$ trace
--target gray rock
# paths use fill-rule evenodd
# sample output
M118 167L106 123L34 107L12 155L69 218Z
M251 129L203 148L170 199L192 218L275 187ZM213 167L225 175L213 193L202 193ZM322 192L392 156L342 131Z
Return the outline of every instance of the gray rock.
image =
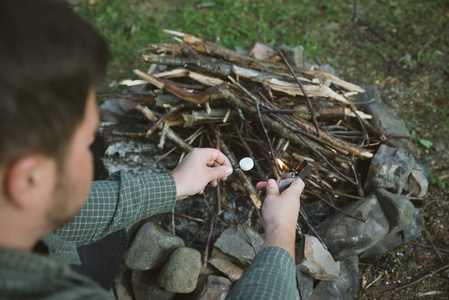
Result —
M272 56L274 54L274 50L267 46L267 45L257 42L256 42L248 55L258 60L265 60Z
M117 300L133 300L131 287L129 286L128 281L129 276L131 275L129 269L125 269L127 268L122 264L120 267L119 271L116 275L114 279L114 286L113 284L114 292L115 296Z
M376 189L374 193L378 199L384 212L387 217L389 224L390 229L389 233L396 233L405 229L408 228L413 221L414 206L407 197L391 193L384 189Z
M237 281L243 276L244 272L245 271L235 265L230 261L226 259L214 258L213 257L208 259L208 264L212 265L215 268L223 274L227 276L232 282L236 282Z
M317 70L321 72L324 72L332 75L335 76L335 70L331 65L327 64L323 64L323 65L318 66Z
M159 275L157 282L159 287L167 291L175 293L189 293L195 290L200 273L201 267L201 254L195 249L184 247L180 247L171 256L169 261L164 267Z
M120 99L108 99L110 100L104 102L99 106L100 120L102 122L109 122L118 123L121 118L126 116L126 113L125 113L120 105Z
M298 269L308 274L312 277L316 279L328 281L334 281L338 278L340 270L340 262L335 262L328 250L327 251L316 237L308 235L304 235L302 240L301 245L296 257L297 265Z
M366 250L360 257L363 258L368 258L383 255L392 249L399 247L406 244L410 241L420 236L422 228L422 219L420 214L419 209L415 208L412 214L412 222L403 231L395 232L390 232L387 236L372 247Z
M428 178L430 163L424 160L415 157L415 164L407 181L404 187L404 191L411 193L412 196L419 197L423 197L427 194L428 190L429 182Z
M368 172L365 187L366 190L370 190L378 188L384 188L394 193L400 194L401 193L408 178L413 168L415 160L412 155L402 149L394 148L382 144L379 148L371 162Z
M369 258L383 255L392 249L398 247L403 244L403 240L401 237L401 233L397 232L392 232L394 233L388 233L386 237L360 255L360 258Z
M250 264L256 253L260 250L262 246L264 241L260 234L256 232L250 227L244 225L244 229L251 242L254 249L250 246L244 235L239 228L229 228L225 230L217 240L214 245L214 250L218 249L225 254L231 257L235 263L239 264L245 267L249 267Z
M321 281L315 288L311 296L310 300L337 299L343 299L347 300L352 299L356 299L358 292L358 278L359 274L358 269L358 256L351 256L342 261L340 266L341 268L341 274L339 278L335 282Z
M418 208L415 208L414 211L413 215L413 219L414 219L411 225L403 231L403 239L404 243L407 243L412 240L416 238L421 236L421 232L423 228L423 221L422 217Z
M249 55L250 50L243 48L239 47L235 47L234 50L236 52L239 54L244 55Z
M352 218L341 213L337 212L330 216L317 230L319 235L336 261L342 260L348 257L360 254L374 245L385 237L389 230L389 226L388 221L381 207L377 198L374 194L371 194L364 199L354 202L344 208L345 211L355 216L365 219L366 223Z
M157 275L154 271L133 271L132 278L132 283L135 299L136 300L170 300L177 294L165 291L161 289L156 285Z
M304 59L303 61L304 55L304 47L299 45L294 47L291 47L286 45L282 45L277 49L281 51L283 51L282 52L289 63L289 64L294 65L298 67L303 67L304 65Z
M296 274L297 286L298 290L300 294L300 295L299 299L304 300L309 299L313 291L314 283L314 278L303 272L298 269L297 270Z
M162 267L176 249L184 246L184 241L180 238L174 235L162 228L150 222L142 225L124 257L124 262L130 269L138 271L143 270L151 270L157 268Z
M382 103L382 101L380 97L380 94L376 86L372 85L362 85L358 85L364 89L365 89L365 93L359 93L355 95L351 98L354 104L361 109L364 110L366 109L366 105L377 103L377 104Z
M391 108L383 104L377 103L373 103L365 106L365 112L372 115L371 124L378 130L380 134L387 136L385 144L391 147L397 148L401 148L413 154L417 154L417 150L409 138L388 138L388 136L392 137L396 136L405 137L410 137L409 132L404 123Z
M201 275L198 280L198 284L196 289L194 293L191 298L193 300L216 300L225 299L226 296L231 288L232 282L228 279L224 277L213 275Z

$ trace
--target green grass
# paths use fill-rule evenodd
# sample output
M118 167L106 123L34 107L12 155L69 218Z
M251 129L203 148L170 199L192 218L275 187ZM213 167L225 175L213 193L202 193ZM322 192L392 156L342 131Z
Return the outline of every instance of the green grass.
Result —
M165 28L193 34L213 42L218 36L221 45L230 48L238 47L249 48L256 42L264 43L276 48L282 44L293 45L303 45L306 32L307 17L309 20L309 32L318 32L322 23L326 23L350 17L351 11L348 7L350 2L338 1L344 4L344 9L338 4L320 5L313 1L282 0L264 1L245 1L241 0L231 1L217 0L214 7L200 9L195 6L200 2L191 0L181 1L111 0L113 1L99 1L94 5L90 6L84 3L74 9L103 34L111 46L112 58L109 75L107 79L108 83L132 75L130 71L133 67L139 66L139 50L149 43L162 42L173 42L172 38L161 31ZM311 57L319 57L323 55L322 47L316 43L314 39L309 39L307 46L307 54ZM128 29L135 26L135 33L131 36ZM332 45L334 40L330 36L325 42ZM317 23L315 18L320 19Z
M407 92L413 94L427 84L436 94L424 105L430 107L440 106L439 98L449 96L443 80L436 81L429 79L429 83L419 83L415 88L410 84L414 77L409 74L422 72L423 68L435 70L437 76L449 76L448 54L449 32L446 28L449 12L449 6L442 0L432 1L406 0L399 1L385 0L374 0L360 1L359 19L367 22L369 26L362 26L353 19L354 0L315 1L309 0L300 1L296 0L236 0L232 1L214 0L215 6L208 8L197 8L197 4L210 1L190 0L181 1L147 0L97 0L95 5L88 6L87 2L75 7L76 12L94 25L105 37L111 47L112 57L108 75L100 92L119 90L116 82L124 78L133 77L132 69L137 67L145 69L140 60L141 51L148 43L173 42L173 38L161 31L166 28L196 35L211 41L219 40L220 44L228 48L240 47L250 49L256 41L267 44L275 49L282 44L293 46L305 44L307 18L309 22L306 55L308 62L330 63L337 71L337 75L354 82L372 84L378 79L382 82L390 76L398 76L399 80L411 89ZM447 116L447 108L443 107L437 111L443 116ZM405 67L409 72L401 72ZM133 35L129 29L134 28Z

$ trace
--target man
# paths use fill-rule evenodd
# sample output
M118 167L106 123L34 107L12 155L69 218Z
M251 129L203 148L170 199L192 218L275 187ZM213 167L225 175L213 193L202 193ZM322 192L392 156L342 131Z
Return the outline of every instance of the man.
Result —
M93 173L92 158L89 148L94 139L98 121L95 90L105 73L108 57L107 47L101 37L88 25L61 3L49 0L0 0L0 248L0 299L111 299L110 293L93 280L73 270L67 263L76 264L81 262L75 247L104 241L114 233L152 215L172 210L177 200L202 192L207 184L216 185L218 179L225 180L232 172L229 160L216 149L194 149L172 173L133 177L121 171L107 180L91 183ZM229 295L228 299L288 299L294 297L295 279L294 248L296 220L298 216L299 200L304 184L299 179L280 195L275 180L257 184L258 188L266 190L267 194L262 210L265 229L265 242L263 248L256 256L251 267ZM115 255L114 260L120 260L122 255Z

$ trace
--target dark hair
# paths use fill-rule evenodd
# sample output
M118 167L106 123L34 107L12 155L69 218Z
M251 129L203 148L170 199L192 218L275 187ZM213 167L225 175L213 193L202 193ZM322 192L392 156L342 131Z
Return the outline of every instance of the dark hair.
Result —
M38 153L59 159L65 157L66 148L76 129L83 119L88 94L90 90L98 85L105 75L109 54L108 48L104 40L94 29L60 1L42 0L0 0L0 167L24 155Z

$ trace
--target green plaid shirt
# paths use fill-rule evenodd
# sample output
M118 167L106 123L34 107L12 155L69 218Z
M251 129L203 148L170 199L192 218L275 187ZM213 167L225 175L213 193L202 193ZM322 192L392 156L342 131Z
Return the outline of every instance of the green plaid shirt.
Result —
M159 213L171 211L176 204L176 188L173 176L169 173L146 176L134 176L119 171L106 180L94 182L89 196L85 204L72 222L43 239L49 250L49 256L33 253L11 250L0 247L0 299L110 299L111 295L94 282L72 270L67 264L80 263L76 247L97 241L118 230L132 225L143 219ZM272 247L264 249L257 254L250 268L238 282L226 299L294 299L295 279L295 264L288 252L280 248Z
M261 250L254 258L249 269L245 273L237 282L226 298L226 300L235 300L239 299L250 300L294 300L296 291L296 266L292 257L285 249L277 247L269 247Z
M71 223L58 230L52 235L44 239L50 249L50 256L71 264L81 264L75 247L95 242L118 230L131 226L141 220L156 214L172 211L176 202L176 187L174 179L171 173L154 174L150 176L134 176L122 171L115 173L106 180L94 182L87 201Z

